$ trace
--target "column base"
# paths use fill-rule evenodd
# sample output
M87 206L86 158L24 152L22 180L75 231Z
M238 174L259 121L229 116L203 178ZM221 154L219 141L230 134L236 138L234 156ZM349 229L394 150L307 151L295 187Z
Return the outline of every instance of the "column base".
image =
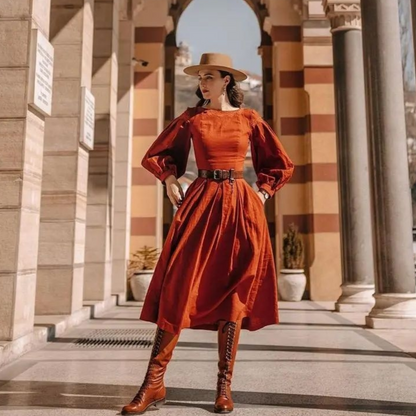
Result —
M342 294L339 298L335 304L335 310L338 312L367 312L371 311L374 305L375 301L373 296L375 289L374 284L370 285L358 284L341 284Z
M379 318L375 318L368 316L365 317L367 327L377 329L416 329L416 319L409 319Z
M110 309L116 306L117 302L117 296L115 295L111 295L111 296L104 300L98 301L84 301L84 306L89 306L91 309L91 318L95 317L99 317Z
M30 333L12 341L0 341L0 368L16 360L25 354L32 351L42 347L47 344L48 336L48 328L44 327L34 327Z
M416 293L404 294L374 294L375 302L375 306L366 317L366 325L372 328L395 329L416 329Z

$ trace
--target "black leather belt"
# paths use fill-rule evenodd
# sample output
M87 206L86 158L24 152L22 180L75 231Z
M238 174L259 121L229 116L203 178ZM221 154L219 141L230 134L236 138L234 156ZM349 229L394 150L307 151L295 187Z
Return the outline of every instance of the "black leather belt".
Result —
M199 169L198 172L198 176L201 177L206 178L210 178L216 180L222 180L227 179L231 182L235 179L239 179L243 178L243 171L236 171L232 168L230 169L217 169L211 170Z

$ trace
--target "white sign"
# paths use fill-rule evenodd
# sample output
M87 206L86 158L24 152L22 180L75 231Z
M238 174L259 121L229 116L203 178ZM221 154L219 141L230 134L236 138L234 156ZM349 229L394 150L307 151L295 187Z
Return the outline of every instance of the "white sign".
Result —
M31 63L31 70L29 86L29 104L33 106L44 115L51 115L52 105L53 70L54 58L54 48L44 35L37 29L32 29L32 36Z
M85 87L82 87L81 101L80 140L79 141L92 151L94 144L94 137L95 115L95 98L91 92Z

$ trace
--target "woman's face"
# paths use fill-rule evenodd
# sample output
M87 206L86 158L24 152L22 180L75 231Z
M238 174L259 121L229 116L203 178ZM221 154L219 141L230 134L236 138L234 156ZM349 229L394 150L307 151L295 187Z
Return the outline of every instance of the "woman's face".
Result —
M230 76L221 77L220 71L216 70L200 70L198 77L199 87L204 99L212 100L217 98L223 93L224 89L230 80Z

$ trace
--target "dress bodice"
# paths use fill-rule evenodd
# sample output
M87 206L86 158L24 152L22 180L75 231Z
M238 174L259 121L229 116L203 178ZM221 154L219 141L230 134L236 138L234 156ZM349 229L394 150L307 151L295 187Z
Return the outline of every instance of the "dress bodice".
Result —
M212 109L205 109L201 107L197 111L196 115L192 118L190 126L190 131L194 148L196 161L198 169L228 169L243 170L245 158L249 147L250 125L248 115L249 110L245 109L241 109L233 111L224 111Z
M267 191L271 196L287 182L293 174L294 166L278 138L272 129L255 110L244 108L232 111L224 111L199 107L189 107L183 113L172 121L159 135L142 158L142 166L152 173L163 183L168 176L173 174L177 179L185 173L192 139L198 169L228 169L243 170L244 162L249 146L251 147L253 166L257 175L257 186Z

